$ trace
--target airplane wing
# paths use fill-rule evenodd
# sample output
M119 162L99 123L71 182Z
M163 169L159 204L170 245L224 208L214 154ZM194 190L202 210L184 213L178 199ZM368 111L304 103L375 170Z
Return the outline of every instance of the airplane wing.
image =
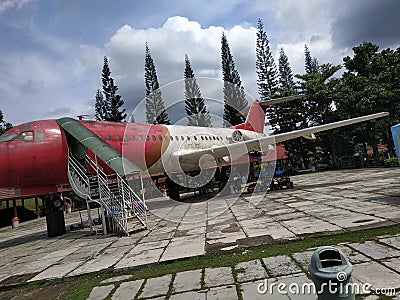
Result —
M314 134L320 132L353 124L386 116L390 113L384 112L374 114L336 122L332 123L285 133L245 141L219 146L215 146L207 149L193 150L182 150L175 153L181 162L188 160L200 159L204 155L208 154L215 158L219 158L227 156L234 157L238 157L248 152L261 150L260 144L265 150L268 145L272 145L296 138L301 137L314 139L315 138Z

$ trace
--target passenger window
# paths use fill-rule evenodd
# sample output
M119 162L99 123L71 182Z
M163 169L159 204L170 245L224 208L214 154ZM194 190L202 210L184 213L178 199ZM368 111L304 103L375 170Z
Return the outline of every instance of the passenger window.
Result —
M116 141L120 141L120 139L119 135L116 135L115 138Z
M127 142L129 140L127 136L125 134L124 136L124 141Z
M182 136L181 135L181 140L184 141L184 137Z
M146 135L146 140L150 140L150 139L149 135Z
M155 142L156 140L156 136L154 135L152 135L152 138Z
M205 136L205 140L208 140L208 138L209 137Z
M37 141L41 141L45 140L45 136L43 132L41 131L35 131L35 140Z
M204 140L204 136L201 136L201 140Z
M161 142L162 140L162 136L160 135L159 134L158 138Z
M190 137L188 136L187 135L187 140L190 141Z
M194 136L194 140L198 141L197 140L197 136Z
M111 141L111 136L107 134L106 137L107 140L110 141Z
M170 136L170 140L173 141L174 140L173 136Z
M178 142L179 141L179 137L177 136L175 136L175 138Z
M138 138L139 140L143 140L143 139L142 135L139 135Z
M136 138L133 134L131 137L132 142L133 141L137 140L136 139Z

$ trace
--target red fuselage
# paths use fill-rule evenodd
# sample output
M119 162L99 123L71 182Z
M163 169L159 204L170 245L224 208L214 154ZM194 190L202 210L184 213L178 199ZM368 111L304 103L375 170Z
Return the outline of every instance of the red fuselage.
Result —
M11 129L0 137L0 189L15 189L15 196L22 196L37 195L59 192L69 183L67 173L68 145L65 131L53 120L45 120L31 122L19 125ZM168 145L168 129L162 125L85 121L79 122L96 134L142 169L149 168L160 158ZM134 147L124 147L128 145Z

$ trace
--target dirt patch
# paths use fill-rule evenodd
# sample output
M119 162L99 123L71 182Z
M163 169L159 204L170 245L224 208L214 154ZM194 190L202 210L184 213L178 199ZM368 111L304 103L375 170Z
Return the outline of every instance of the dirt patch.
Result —
M270 245L276 243L274 239L273 239L271 235L265 235L263 236L249 237L237 240L239 247L243 248L247 248L259 246L264 245Z
M0 282L0 288L7 287L11 286L10 287L24 284L38 274L39 273L33 273L29 274L17 275L9 277Z
M72 285L72 282L61 282L63 283L51 284L46 284L38 288L36 288L29 286L21 287L0 291L0 299L18 300L21 299L38 299L43 300L60 299L64 295L65 295Z
M240 229L237 223L231 223L230 226L225 228L220 231L223 233L228 233L239 232L240 230Z
M174 234L174 237L183 237L189 235L187 234L189 230L176 230Z

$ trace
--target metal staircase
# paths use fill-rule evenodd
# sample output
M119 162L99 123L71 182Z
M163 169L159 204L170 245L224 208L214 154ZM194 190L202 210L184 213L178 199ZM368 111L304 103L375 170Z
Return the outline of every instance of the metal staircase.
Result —
M93 232L93 224L90 212L91 203L99 203L101 210L103 233L107 235L107 229L113 232L122 233L129 235L131 232L147 228L147 221L146 206L143 199L136 194L124 179L117 172L108 176L97 162L97 155L94 160L86 154L84 166L71 155L69 155L68 162L68 176L71 186L77 195L86 200L87 204L90 230Z

